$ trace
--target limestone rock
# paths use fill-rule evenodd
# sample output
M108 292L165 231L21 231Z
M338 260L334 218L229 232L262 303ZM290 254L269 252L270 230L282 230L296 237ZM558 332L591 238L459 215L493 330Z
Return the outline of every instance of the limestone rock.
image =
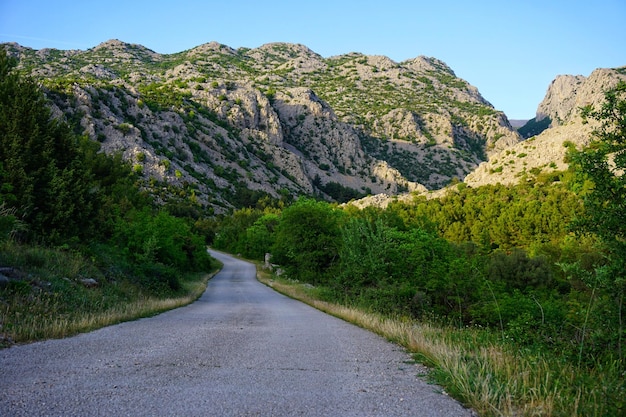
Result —
M91 278L85 278L80 280L81 284L87 288L93 288L98 286L99 284L95 279Z
M587 77L580 75L563 75L557 76L550 85L543 100L538 107L536 116L537 122L546 117L550 117L553 126L565 125L570 122L577 122L580 118L580 108L590 104L596 104L604 100L604 92L613 86L620 80L625 80L624 67L615 69L596 69Z
M584 125L580 113L580 108L587 105L599 108L604 100L605 91L616 85L621 80L626 81L626 74L623 68L619 69L596 69L589 77L566 75L558 76L550 85L544 99L538 106L536 120L548 117L552 120L552 125L540 134L491 155L488 161L481 163L477 169L466 176L464 180L468 185L475 187L487 184L514 184L525 178L534 178L540 173L546 173L567 169L565 142L571 142L579 148L588 144L592 137L592 130L598 126L592 121Z

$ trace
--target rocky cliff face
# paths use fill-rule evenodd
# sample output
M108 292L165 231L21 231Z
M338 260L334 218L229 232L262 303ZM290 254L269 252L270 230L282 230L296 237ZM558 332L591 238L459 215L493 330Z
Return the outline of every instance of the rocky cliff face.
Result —
M550 85L544 99L538 107L536 119L549 121L547 128L540 133L500 151L492 153L488 161L482 163L464 178L464 182L471 187L477 187L489 184L498 184L509 185L536 178L542 174L549 178L550 173L567 169L565 143L570 142L580 147L588 143L592 137L592 131L598 126L592 121L584 125L580 116L580 108L587 105L599 108L604 100L604 92L613 87L621 80L626 82L626 67L614 69L597 69L589 77L577 76L558 76ZM349 203L361 208L369 206L385 207L393 201L411 202L415 196L407 193L400 195L377 194ZM448 188L419 193L426 198L437 198L447 194Z
M543 100L538 107L536 115L537 121L549 116L552 122L552 127L564 125L571 122L578 122L580 118L580 108L590 104L600 103L604 97L604 91L614 86L617 80L624 78L624 68L619 69L596 69L587 77L580 75L561 75L556 77L549 87Z
M471 186L500 183L505 184L513 184L525 178L533 178L540 174L567 169L565 142L571 142L580 147L588 143L591 138L591 132L595 127L593 123L583 124L580 112L581 108L588 105L599 108L604 99L604 92L613 87L621 80L626 81L626 67L614 69L596 69L589 77L566 75L557 77L550 85L543 100L538 106L536 120L550 118L551 126L539 134L491 156L488 161L481 163L479 167L465 178L464 182Z
M489 156L518 143L521 139L502 112L495 110L473 86L458 78L448 66L435 58L419 57L398 64L386 57L353 53L325 59L303 45L276 43L253 49L235 49L213 42L176 54L162 55L140 46L112 40L85 51L35 50L8 43L4 47L19 60L19 71L41 80L58 114L74 124L76 131L99 142L105 152L120 152L143 176L146 186L164 201L173 195L193 199L218 211L247 204L262 195L280 196L318 194L332 200L368 194L431 190L443 187L453 178L463 178Z

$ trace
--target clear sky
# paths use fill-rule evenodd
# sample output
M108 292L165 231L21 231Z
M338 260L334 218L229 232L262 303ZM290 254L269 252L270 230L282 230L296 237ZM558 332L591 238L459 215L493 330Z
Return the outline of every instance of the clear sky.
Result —
M0 42L16 42L32 48L87 49L110 39L140 44L160 53L179 52L214 40L234 48L245 47L254 48L270 42L301 43L325 57L351 52L359 52L370 55L385 55L398 62L423 55L442 59L462 78L478 88L482 95L511 119L532 118L551 81L560 74L588 75L596 68L626 66L626 0L426 0L318 0L314 1L250 0L103 1L81 0L0 0Z

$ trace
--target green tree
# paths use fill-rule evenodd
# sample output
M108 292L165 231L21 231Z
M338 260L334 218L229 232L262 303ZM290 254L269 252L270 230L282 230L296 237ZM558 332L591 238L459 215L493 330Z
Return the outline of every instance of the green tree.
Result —
M373 221L361 218L351 218L341 229L342 244L339 250L341 271L341 289L345 291L358 290L363 287L372 287L378 285L389 273L388 269L389 263L386 256L390 253L391 245L395 242L391 240L390 230L379 217Z
M265 253L269 252L275 240L275 230L279 222L279 214L272 212L266 212L264 215L254 222L254 224L246 229L244 255L250 258L260 260L264 258Z
M595 120L599 122L599 127L594 130L594 140L580 152L572 148L569 154L572 164L578 175L577 179L583 191L585 214L574 223L576 230L581 233L593 234L599 238L606 250L606 264L598 266L593 273L587 275L586 283L593 289L591 302L596 291L601 292L596 295L601 304L603 295L608 299L613 299L616 307L610 309L606 307L603 311L614 311L616 315L610 324L618 328L611 340L618 353L620 360L624 357L624 316L623 307L626 284L626 83L622 81L605 93L605 101L598 110L589 105L583 109L583 121ZM591 182L591 187L585 184Z
M233 253L243 253L246 248L246 239L247 229L253 225L263 214L260 210L249 208L244 208L235 211L229 216L224 217L220 223L215 235L213 246L218 249L224 250Z
M79 140L71 131L67 124L52 118L44 95L32 79L22 77L13 70L15 62L9 58L4 49L0 49L0 163L2 167L0 171L0 200L5 202L7 206L16 208L18 217L24 220L30 231L30 237L57 243L64 238L83 236L92 230L92 214L95 206L91 174L82 162Z
M606 101L598 111L589 106L583 109L584 120L593 119L600 121L601 125L594 132L595 139L580 152L572 151L571 156L574 167L579 170L581 175L579 179L592 181L593 187L584 197L585 210L586 216L577 222L577 226L582 230L596 234L617 254L623 254L626 247L626 177L624 173L626 169L626 82L621 82L614 88L608 91L605 96Z
M284 209L276 231L275 243L272 249L275 261L283 266L291 277L315 284L324 283L327 279L326 274L338 261L338 252L341 239L339 226L342 212L334 209L327 203L307 199L301 199L291 206Z
M207 266L207 256L203 238L193 232L186 220L172 216L163 209L154 214L147 207L142 210L129 212L125 218L119 220L116 232L113 240L127 257L139 264L159 263L186 271L201 270Z

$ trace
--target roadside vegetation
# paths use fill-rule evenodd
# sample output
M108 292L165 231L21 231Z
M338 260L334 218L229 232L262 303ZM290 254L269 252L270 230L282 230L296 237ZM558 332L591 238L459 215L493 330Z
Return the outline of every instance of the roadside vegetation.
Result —
M36 83L13 72L14 63L0 50L0 346L68 335L113 323L153 314L189 302L199 296L206 281L206 274L217 267L207 253L201 218L191 203L175 201L159 207L138 187L136 172L118 156L108 156L99 151L98 143L76 135L67 124L52 117L44 95Z
M78 134L70 125L51 117L47 101L36 82L13 72L14 63L0 50L0 346L67 335L158 312L191 301L202 292L208 273L218 266L206 253L206 245L261 261L268 252L284 274L271 280L271 286L379 333L403 345L433 369L429 376L456 398L485 416L617 416L626 413L624 299L626 284L626 83L608 92L603 108L585 108L584 117L601 122L594 141L584 150L569 149L570 170L527 178L517 186L456 187L445 198L391 204L388 208L357 209L305 198L286 204L241 188L234 196L243 208L221 217L211 216L181 189L180 199L158 201L139 189L138 171L117 155L108 156L100 151L98 143ZM157 104L161 90L146 90L148 107ZM206 163L208 157L197 151L195 157ZM237 181L236 176L223 172L225 179Z
M624 301L626 285L626 222L624 206L626 199L626 83L608 92L602 109L585 108L585 119L601 122L593 142L583 150L569 149L570 171L538 176L512 187L490 186L472 189L460 184L444 198L392 204L387 209L342 207L304 198L285 208L261 207L238 210L217 224L213 244L218 248L261 261L268 250L283 273L271 285L375 331L402 344L433 369L430 376L448 392L483 415L616 416L626 412Z

